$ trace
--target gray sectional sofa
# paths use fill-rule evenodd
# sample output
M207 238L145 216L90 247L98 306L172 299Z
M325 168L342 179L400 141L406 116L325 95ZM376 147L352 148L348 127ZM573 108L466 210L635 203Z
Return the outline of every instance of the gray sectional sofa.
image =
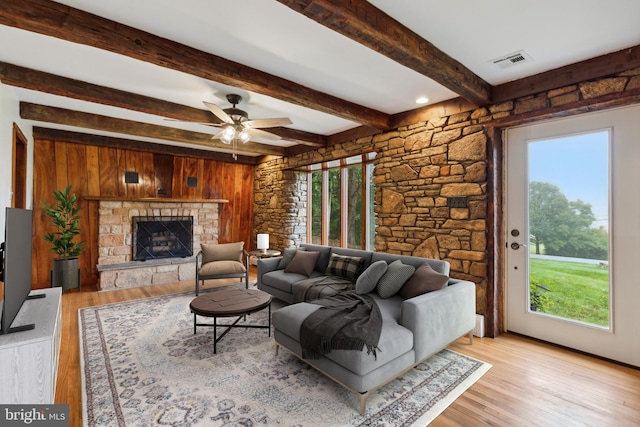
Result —
M360 272L366 272L368 267L381 260L389 265L399 259L404 266L409 265L417 269L426 262L436 272L449 276L449 262L438 260L308 244L302 244L299 250L319 253L313 269L309 274L287 271L283 258L267 258L258 260L257 288L291 304L273 312L272 321L277 349L281 346L335 381L358 395L360 412L364 414L368 394L406 372L467 333L472 344L472 333L475 326L475 283L445 277L442 288L404 299L401 292L391 296L381 297L379 287L368 293L378 306L382 319L382 326L376 356L366 350L332 350L316 359L302 359L303 349L301 345L301 326L304 320L321 306L308 302L294 302L295 287L310 277L325 277L332 253L361 260ZM327 287L318 294L322 297L341 291L331 287ZM291 251L287 251L284 256L292 259Z

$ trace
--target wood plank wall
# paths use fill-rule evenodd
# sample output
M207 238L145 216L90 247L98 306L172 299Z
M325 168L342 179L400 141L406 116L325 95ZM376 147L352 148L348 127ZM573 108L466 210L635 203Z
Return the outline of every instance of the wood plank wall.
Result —
M244 241L246 250L251 250L252 241L253 195L253 165L113 147L97 146L46 139L36 139L34 147L33 230L32 241L33 247L32 274L33 288L38 289L50 286L50 272L54 256L50 244L41 238L49 229L49 222L41 208L41 199L49 203L54 202L53 192L70 184L81 202L81 237L86 243L86 251L80 256L81 281L83 285L97 283L98 202L84 200L85 196L140 198L160 197L178 199L227 199L229 203L220 204L219 219L220 226L219 243ZM140 179L140 184L125 184L124 171L138 171ZM186 187L186 177L197 177L198 187Z

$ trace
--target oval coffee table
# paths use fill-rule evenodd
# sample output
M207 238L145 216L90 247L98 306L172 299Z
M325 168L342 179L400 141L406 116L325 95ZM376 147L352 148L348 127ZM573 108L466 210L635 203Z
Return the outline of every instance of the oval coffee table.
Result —
M270 337L271 317L271 303L272 297L267 293L259 290L251 289L225 289L227 290L213 291L197 297L190 303L191 312L194 313L194 335L198 326L213 326L214 330L214 355L217 351L217 342L223 338L233 327L244 328L267 328ZM269 307L268 321L268 325L238 325L237 323L247 315ZM217 319L223 317L235 317L239 317L231 324L227 324L217 325ZM213 324L203 323L197 323L196 318L197 315L213 318ZM217 334L217 326L227 328L218 338Z

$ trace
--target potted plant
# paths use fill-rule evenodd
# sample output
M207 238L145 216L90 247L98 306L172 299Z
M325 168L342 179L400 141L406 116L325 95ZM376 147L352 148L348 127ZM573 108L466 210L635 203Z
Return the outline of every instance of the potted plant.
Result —
M81 208L76 206L77 200L75 193L71 193L71 184L62 191L58 190L54 191L55 203L50 205L41 200L46 216L50 218L52 224L56 231L47 233L43 238L52 244L52 250L59 257L53 261L52 276L51 280L52 286L62 286L63 290L79 288L80 284L80 271L77 257L83 252L85 242L76 240L80 233L79 221L80 217L79 212Z

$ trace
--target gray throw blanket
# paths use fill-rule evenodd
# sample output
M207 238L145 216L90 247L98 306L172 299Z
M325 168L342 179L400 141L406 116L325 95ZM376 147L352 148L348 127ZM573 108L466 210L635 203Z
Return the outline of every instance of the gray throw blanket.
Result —
M359 295L354 292L345 292L310 302L323 306L309 315L303 322L301 326L300 336L303 359L318 359L320 355L328 353L332 350L356 350L361 351L366 344L368 354L372 354L376 358L382 325L382 318L379 308L373 298L368 295Z
M328 296L339 292L352 290L354 285L350 280L339 276L320 276L312 278L306 279L294 284L292 290L294 302L302 302L314 300L320 298L324 291L324 296ZM331 288L331 294L326 293L327 288Z

